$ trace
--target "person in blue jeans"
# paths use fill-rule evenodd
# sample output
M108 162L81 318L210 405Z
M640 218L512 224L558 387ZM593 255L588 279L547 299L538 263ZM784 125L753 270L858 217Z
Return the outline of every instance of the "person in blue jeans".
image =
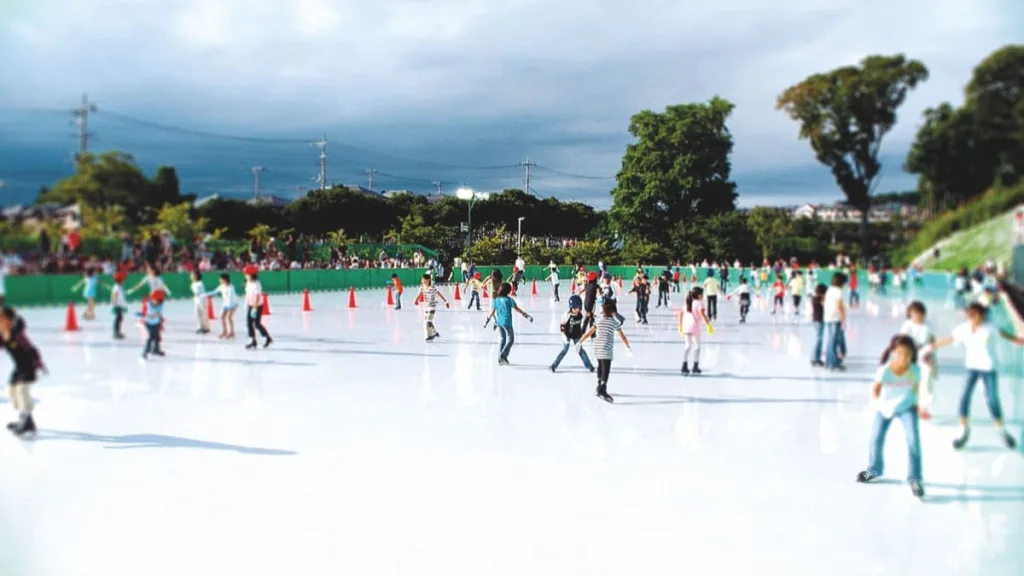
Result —
M825 367L830 370L835 371L843 370L842 361L846 354L845 337L843 332L846 319L846 310L843 300L843 288L846 282L846 276L838 271L832 278L831 285L826 291L823 301L823 320L827 346L825 356Z
M866 483L882 476L884 470L883 452L886 436L892 421L898 419L903 426L908 449L908 482L915 497L923 498L921 451L917 395L922 375L916 361L918 352L912 337L901 334L893 337L888 347L882 355L882 364L875 377L870 391L876 410L871 441L869 447L869 463L867 469L857 474L857 482Z
M150 354L154 354L158 356L164 356L165 354L161 347L161 327L163 320L162 312L166 294L163 290L155 290L150 294L148 307L146 313L139 312L137 315L142 318L148 335L142 355L143 360L147 359Z
M827 288L824 284L816 284L814 295L811 301L812 305L812 317L813 327L815 334L815 346L814 344L811 360L811 365L815 367L823 367L822 357L824 338L824 301Z
M980 303L971 303L966 310L968 320L955 328L951 336L938 340L931 346L926 346L921 350L928 352L956 343L965 347L965 367L967 371L965 387L960 400L959 409L960 430L958 436L953 442L954 449L959 450L966 445L970 434L969 421L971 401L975 387L979 379L983 382L987 404L997 432L1006 447L1012 450L1016 448L1016 439L1005 429L999 395L995 356L995 343L997 335L1019 345L1024 343L1024 337L1019 337L1005 330L997 329L988 322L988 310Z
M532 323L534 318L518 307L510 295L513 288L509 282L501 283L497 296L493 299L491 312L485 322L485 329L493 318L501 338L498 361L498 365L509 365L508 356L515 340L514 330L512 320L512 310L516 311Z
M569 309L564 315L560 325L563 342L563 346L550 367L551 372L555 372L571 346L575 346L583 335L583 325L585 318L582 310L583 306L582 299L579 295L573 295L568 299ZM591 372L595 371L585 350L579 346L578 351L585 368Z

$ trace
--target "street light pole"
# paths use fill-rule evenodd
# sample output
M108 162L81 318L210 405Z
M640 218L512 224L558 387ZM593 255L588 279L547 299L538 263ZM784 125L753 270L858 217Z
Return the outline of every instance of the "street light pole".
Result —
M456 190L456 197L468 202L467 235L467 250L470 248L472 240L472 225L471 218L473 206L477 200L486 200L490 194L483 192L476 192L467 187L462 187Z
M522 235L522 223L525 219L525 217L519 217L518 220L517 248L517 257L521 257Z

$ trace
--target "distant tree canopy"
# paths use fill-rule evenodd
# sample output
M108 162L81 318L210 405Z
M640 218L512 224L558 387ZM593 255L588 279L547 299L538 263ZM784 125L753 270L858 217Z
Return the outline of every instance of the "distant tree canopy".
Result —
M1018 183L1024 173L1024 45L1010 45L995 51L976 66L966 87L964 105L957 107L947 101L925 111L923 121L904 165L905 171L917 175L923 202L934 210L948 209L979 196L994 184L1009 186Z

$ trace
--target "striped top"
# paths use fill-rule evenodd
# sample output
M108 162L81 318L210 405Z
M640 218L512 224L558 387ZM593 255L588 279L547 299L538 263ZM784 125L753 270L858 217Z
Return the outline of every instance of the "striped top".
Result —
M426 309L433 310L437 308L438 304L438 291L437 287L433 285L427 286L420 285L419 294L423 302Z
M622 328L623 324L616 316L608 317L602 315L596 322L595 326L594 343L595 357L600 360L609 360L613 359L613 352L616 333Z

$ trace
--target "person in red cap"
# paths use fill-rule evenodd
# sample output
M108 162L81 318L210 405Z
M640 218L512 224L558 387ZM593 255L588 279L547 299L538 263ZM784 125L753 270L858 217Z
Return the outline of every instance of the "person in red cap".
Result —
M166 293L162 290L155 290L150 294L148 307L146 313L138 312L136 315L143 318L148 335L143 351L142 358L144 360L148 359L149 354L154 354L161 357L165 355L164 351L160 348L161 338L161 327L163 320L163 307L166 297Z
M111 288L111 293L110 300L111 310L114 316L113 333L114 339L121 340L125 338L122 329L124 315L128 309L123 285L127 276L122 272L118 272L113 275L114 284Z
M257 349L256 331L257 331L265 338L263 347L267 348L273 341L269 333L262 323L262 300L263 292L261 283L258 279L258 268L253 265L249 265L244 268L243 272L246 278L245 291L245 302L247 306L247 326L250 342L246 345L246 349Z
M586 274L586 283L583 290L584 309L585 313L584 332L595 322L594 313L594 308L596 303L598 292L598 274L595 270Z

